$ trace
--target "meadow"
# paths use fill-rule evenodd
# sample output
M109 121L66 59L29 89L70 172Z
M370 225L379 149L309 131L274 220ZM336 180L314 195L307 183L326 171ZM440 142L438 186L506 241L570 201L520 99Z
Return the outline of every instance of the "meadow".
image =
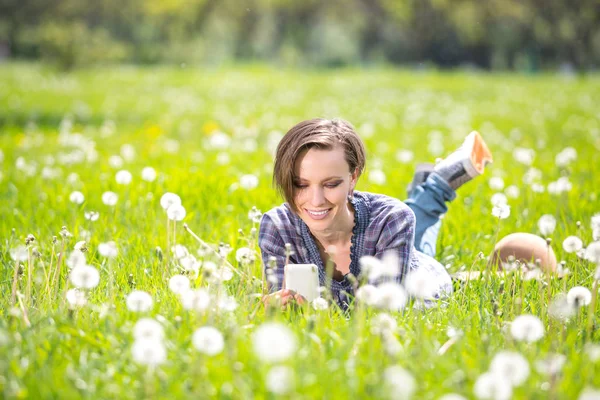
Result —
M258 66L197 69L190 67L98 67L63 74L40 64L0 64L0 282L0 392L3 398L208 398L231 399L268 398L403 398L432 399L489 398L600 399L600 337L597 306L600 227L599 173L600 131L600 80L597 76L489 74L475 71L447 72L381 69L289 70ZM490 270L486 262L497 240L510 232L528 232L548 238L560 264L560 274L546 274L534 265L455 283L455 293L425 310L413 298L399 311L359 302L348 317L332 305L320 303L290 309L264 308L259 300L264 291L260 253L256 243L259 214L283 202L271 186L272 154L282 134L298 121L315 117L341 117L353 123L368 147L367 167L356 189L403 198L417 162L431 162L456 148L473 128L481 132L494 153L494 163L483 176L463 186L443 221L437 257L451 273ZM511 214L501 219L491 213L497 204L508 204Z

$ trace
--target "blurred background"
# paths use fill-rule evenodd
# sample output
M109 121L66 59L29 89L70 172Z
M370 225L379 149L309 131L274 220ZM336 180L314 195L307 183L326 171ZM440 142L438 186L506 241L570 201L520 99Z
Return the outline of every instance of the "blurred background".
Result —
M595 70L600 64L600 2L596 0L370 0L247 0L0 0L0 60L31 59L46 61L64 69L110 63L220 66L235 63L268 63L284 67L333 67L353 65L400 65L418 68L479 68L489 70L535 71L552 69L569 72Z

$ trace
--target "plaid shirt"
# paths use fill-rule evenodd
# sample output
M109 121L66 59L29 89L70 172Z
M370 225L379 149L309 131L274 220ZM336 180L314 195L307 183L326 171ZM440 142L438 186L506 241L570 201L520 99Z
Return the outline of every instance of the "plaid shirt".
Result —
M426 268L439 283L439 293L446 291L451 292L451 280L445 268L438 261L414 249L415 215L406 204L392 197L365 192L355 191L352 202L355 212L355 221L351 242L350 271L356 278L361 274L359 259L364 256L374 256L380 259L386 251L395 251L400 261L400 272L395 281L400 283L410 269ZM286 203L267 212L262 217L259 234L259 243L265 268L267 268L270 258L274 258L276 264L275 273L277 284L270 284L270 291L280 290L283 282L285 261L285 244L290 243L292 252L289 262L293 264L314 264L318 266L320 284L324 286L326 281L325 267L314 239L305 223L291 211L290 206ZM346 275L342 281L331 280L331 287L334 298L342 308L346 309L350 300L347 296L354 296L354 287Z

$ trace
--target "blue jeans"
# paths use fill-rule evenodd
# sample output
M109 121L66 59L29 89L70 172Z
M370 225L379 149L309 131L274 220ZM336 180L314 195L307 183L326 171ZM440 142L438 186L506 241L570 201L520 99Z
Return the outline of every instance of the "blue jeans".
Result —
M431 173L423 184L416 187L409 193L409 197L405 202L413 211L416 217L415 240L415 248L420 251L432 257L435 257L437 239L441 225L441 216L447 212L448 208L445 202L450 202L456 198L456 192L448 184L444 179L435 173Z

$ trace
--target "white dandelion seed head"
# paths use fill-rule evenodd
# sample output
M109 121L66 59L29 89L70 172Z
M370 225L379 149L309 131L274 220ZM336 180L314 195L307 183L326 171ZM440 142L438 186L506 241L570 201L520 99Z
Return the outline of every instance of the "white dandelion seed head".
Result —
M519 197L520 195L520 189L515 185L510 185L505 189L505 193L508 198L515 199Z
M505 185L504 180L500 177L491 177L488 182L489 186L492 190L498 191L503 190Z
M556 222L557 224L555 217L549 214L544 214L546 215L542 215L538 221L538 227L540 231L543 236L547 236L551 235L554 231L556 227Z
M285 366L273 366L268 372L265 378L265 385L270 392L277 395L284 395L289 393L294 390L294 372L291 367Z
M169 287L172 292L179 295L189 290L190 286L190 279L183 275L173 275L169 280Z
M100 278L99 273L97 269L91 266L85 265L76 265L71 271L69 275L70 280L72 284L76 287L80 289L91 289L95 287L99 284Z
M73 191L69 196L69 200L73 203L79 205L83 203L85 199L85 198L82 192L78 191Z
M252 222L256 223L260 223L262 216L263 215L261 211L255 207L251 207L253 208L248 212L248 217Z
M563 249L568 253L574 253L583 248L583 243L581 239L579 237L575 236L569 236L563 240Z
M509 351L501 351L495 355L490 364L490 372L495 373L514 387L522 385L528 377L530 373L530 367L528 361L520 353Z
M599 344L591 343L587 343L585 346L585 352L587 356L590 360L591 361L595 363L599 361L600 361L600 346Z
M535 158L536 153L533 149L517 147L513 151L513 158L518 162L524 165L530 166L533 162Z
M181 221L185 218L186 214L186 211L184 207L180 204L173 204L167 208L167 215L170 220L175 221Z
M365 274L369 282L374 282L381 278L393 278L399 275L400 269L400 261L398 256L395 252L389 251L384 254L381 260L372 256L364 256L360 258L359 262L361 266L361 274Z
M179 259L179 263L183 269L184 271L193 272L195 273L198 272L201 266L201 262L196 259L192 254L188 254Z
M187 310L199 312L203 312L207 310L210 305L211 299L209 293L204 289L191 289L182 293L181 294L181 301L183 308Z
M555 162L556 166L563 167L569 165L573 160L574 162L577 158L577 151L572 147L567 147L557 154L555 158Z
M83 241L78 241L74 246L74 250L82 251L83 248L83 251L86 251L87 247L87 244L85 240L81 240Z
M396 332L398 328L397 320L389 314L385 313L378 313L371 321L371 333L377 335L392 334Z
M231 144L231 138L226 134L220 131L214 131L210 136L208 142L209 147L213 149L225 150L229 148Z
M499 204L492 207L492 215L497 218L502 219L506 219L510 214L510 208L511 207L506 204Z
M121 156L127 161L130 162L134 160L136 152L134 146L130 144L126 143L121 146L120 151Z
M247 247L242 247L236 250L236 254L235 256L237 261L243 265L247 265L254 262L256 258L256 256L255 252L251 249Z
M411 398L416 390L416 381L412 374L402 367L398 365L394 365L386 368L383 374L385 384L389 392L389 396L393 399L407 399Z
M164 363L167 355L165 346L162 341L154 340L136 340L132 347L132 354L134 361L140 364L150 366L157 366Z
M368 177L368 181L374 184L381 185L385 185L386 181L386 176L384 172L382 170L378 169L374 169L369 171Z
M467 400L465 397L459 394L451 393L447 394L446 394L440 397L438 400Z
M429 299L433 297L439 286L436 281L429 272L422 268L410 271L403 282L405 288L409 295L419 299Z
M493 372L486 372L478 377L474 385L473 390L476 398L483 400L508 400L512 398L512 385Z
M131 183L132 179L132 175L129 171L125 170L121 170L116 173L115 178L117 184L124 185L128 185Z
M20 245L16 247L11 249L10 248L9 254L10 252L10 256L14 261L23 262L28 260L28 252L27 247L23 245Z
M549 316L555 319L560 321L565 322L570 318L574 316L576 312L576 308L573 303L569 301L564 293L559 293L550 303L548 309Z
M587 247L585 251L585 259L593 263L600 265L600 241L597 241L590 243Z
M388 333L382 333L382 343L385 351L389 356L393 357L397 355L401 352L403 348L401 344L394 334Z
M408 297L402 286L394 282L387 282L377 286L377 296L376 307L386 310L393 311L401 311L406 305Z
M590 290L585 287L581 286L577 286L570 289L567 294L567 301L575 307L581 307L586 306L590 304L592 299L592 294Z
M414 158L414 154L412 151L405 149L401 149L396 152L396 160L400 162L401 163L406 164L411 163Z
M170 192L167 192L161 196L160 203L161 207L165 210L167 210L170 206L175 205L180 205L182 204L181 199L178 195Z
M225 282L230 280L232 279L234 274L232 269L226 266L223 266L217 270L217 272L215 275L215 279L221 282Z
M171 248L172 253L173 253L175 258L180 259L185 257L190 254L188 250L185 246L180 244L177 244Z
M117 203L118 199L118 195L115 193L111 191L107 191L102 194L102 203L108 206L115 206Z
M591 228L594 230L600 230L600 213L595 213L591 218Z
M164 330L162 325L156 320L152 318L141 318L135 323L133 330L133 335L136 340L152 340L161 341L164 337Z
M279 323L271 322L267 322L259 326L252 336L253 349L255 353L262 361L276 363L285 361L293 355L297 348L297 341L293 332L286 326Z
M357 302L365 304L369 306L375 306L377 302L378 298L377 289L375 286L367 284L359 287L356 292L356 300Z
M327 300L321 297L316 297L311 303L314 310L320 311L327 310L329 307Z
M156 180L157 174L156 170L152 167L147 166L149 167L145 167L142 169L141 176L142 180L146 181L147 182L152 182Z
M66 294L66 299L71 309L81 308L87 304L87 297L85 292L75 288L68 290Z
M117 257L118 253L117 245L114 241L110 241L108 242L100 243L98 246L98 251L102 257L109 258L113 258Z
M71 252L65 262L67 266L71 269L72 269L78 266L82 266L87 265L86 257L85 254L78 250Z
M525 314L515 318L511 325L510 330L512 337L517 340L531 343L539 340L545 335L544 327L541 320L537 316Z
M135 290L128 295L126 299L126 303L127 307L130 311L137 312L146 312L151 310L153 306L153 302L152 298L150 294L144 291Z
M246 190L250 190L254 189L259 186L259 181L258 177L252 174L247 174L240 177L239 184L240 187Z
M499 192L494 194L491 198L491 202L492 206L495 206L504 205L508 204L508 200L506 195L503 193Z
M84 214L85 219L94 222L92 221L97 221L99 217L99 213L96 211L85 211Z
M540 374L550 376L555 376L560 373L566 361L566 356L559 354L549 354L546 358L536 361L534 365L536 369Z
M219 297L218 304L218 308L223 311L230 312L232 312L236 310L238 306L238 304L236 300L233 296L226 295L222 295Z
M222 333L218 329L208 326L197 329L192 336L192 342L195 348L202 353L211 356L217 355L223 351L225 342Z
M115 169L120 168L122 167L124 163L122 158L120 156L116 155L113 155L108 158L108 163L110 167Z

